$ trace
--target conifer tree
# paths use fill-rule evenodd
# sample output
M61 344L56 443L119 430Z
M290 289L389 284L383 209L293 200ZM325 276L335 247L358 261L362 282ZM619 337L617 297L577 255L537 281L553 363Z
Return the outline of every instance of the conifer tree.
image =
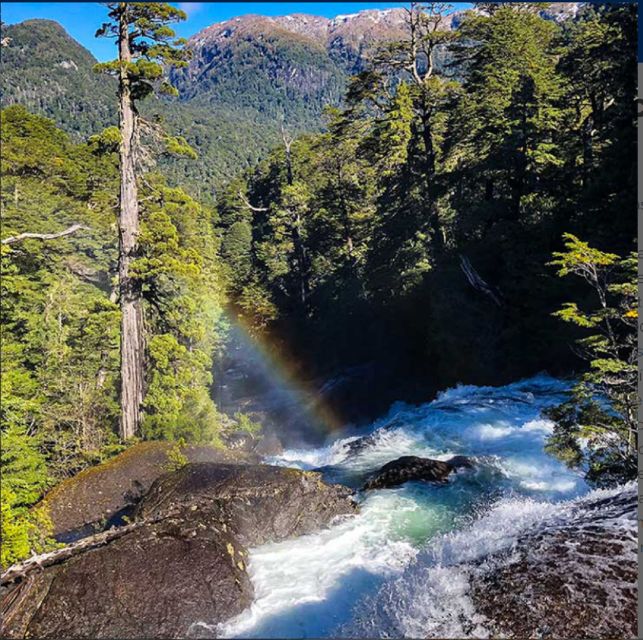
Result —
M123 441L139 432L144 391L144 367L145 349L143 313L141 292L136 280L131 277L131 266L138 253L139 215L137 176L141 152L139 143L141 123L136 106L137 102L154 93L176 94L176 89L163 77L168 67L185 65L189 53L182 47L184 40L175 38L175 33L168 25L186 18L185 13L165 3L131 3L122 2L108 4L110 21L103 24L96 35L116 38L118 49L118 60L97 65L96 70L115 75L119 81L120 171L119 231L119 288L121 317L121 415L120 434ZM168 140L170 147L180 147L183 140Z
M561 277L572 275L581 279L593 294L594 308L583 309L575 302L565 303L555 316L590 333L577 341L578 352L589 364L589 369L573 388L570 400L550 410L549 414L557 422L546 448L573 466L586 465L588 479L602 485L634 479L637 471L637 353L636 328L638 319L636 274L637 262L634 252L625 258L593 248L572 234L563 235L566 251L554 253L553 264Z

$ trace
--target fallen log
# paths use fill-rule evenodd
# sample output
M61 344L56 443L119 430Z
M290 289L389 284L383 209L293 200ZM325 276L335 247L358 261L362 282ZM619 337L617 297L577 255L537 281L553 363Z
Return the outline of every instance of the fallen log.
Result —
M120 527L115 528L90 536L61 548L43 554L35 555L24 561L10 566L0 577L0 585L4 586L18 579L23 577L36 568L41 569L58 563L88 550L102 546L138 528L143 525L155 522L158 518L144 520Z

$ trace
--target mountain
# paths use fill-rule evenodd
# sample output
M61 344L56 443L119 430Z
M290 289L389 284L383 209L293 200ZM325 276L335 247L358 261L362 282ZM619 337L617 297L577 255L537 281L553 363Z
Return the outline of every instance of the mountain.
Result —
M142 108L143 114L163 116L172 130L184 135L199 151L200 159L195 162L165 160L165 170L174 181L180 181L201 197L211 197L214 188L243 169L251 166L279 141L282 122L292 134L321 129L324 105L339 105L348 77L363 65L364 54L374 41L400 36L403 19L402 10L366 12L330 19L300 14L275 18L250 15L212 25L189 39L194 58L188 68L172 75L180 91L180 99L167 101L149 100ZM0 64L3 79L2 106L19 102L35 112L51 118L64 129L81 139L117 121L116 83L106 76L97 76L92 69L96 61L92 54L72 38L55 21L35 19L12 25L2 25L2 54Z
M323 110L326 105L339 105L349 77L362 68L368 53L377 42L403 36L404 12L398 9L390 11L366 11L333 19L301 14L273 18L255 15L248 15L212 25L190 38L187 44L194 54L187 68L175 71L171 76L180 93L180 103L170 107L168 116L187 139L197 145L201 156L211 160L199 169L199 184L219 183L241 168L251 166L280 141L282 123L291 134L319 130L323 125ZM174 162L171 169L174 179L185 178L196 168ZM196 131L192 123L193 115L198 123Z
M2 105L20 103L40 114L52 119L65 130L83 136L95 133L97 128L116 123L117 115L116 84L108 78L100 77L93 73L92 68L96 61L92 54L75 40L56 21L33 19L12 26L2 25L2 43L0 68L2 73Z
M335 67L340 70L342 75L355 73L363 67L364 59L376 44L383 41L404 38L405 10L401 9L382 10L366 10L355 14L340 16L332 19L306 14L295 14L277 17L247 15L211 25L188 40L188 46L196 53L186 75L191 79L199 78L201 69L219 68L219 63L241 50L249 48L273 58L273 46L283 47L282 53L285 59L291 59L293 64L288 75L282 78L289 86L296 87L302 79L308 87L306 75L312 71L301 67L301 63L310 62L306 57L307 53L314 55L313 65L319 64L323 68Z
M217 187L246 167L252 166L280 141L282 123L291 134L322 129L324 106L340 104L348 78L363 68L374 47L383 41L403 38L405 31L405 9L367 10L330 19L301 13L278 17L247 15L211 25L188 39L194 57L187 68L171 73L180 93L178 100L149 100L141 108L143 115L163 117L172 131L184 135L199 152L199 161L163 160L163 166L170 179L185 186L192 194L204 199L212 198ZM92 72L96 59L55 21L34 19L14 25L2 25L0 70L3 79L2 106L19 103L33 111L46 116L77 137L86 137L117 121L116 82ZM576 14L578 3L554 3L545 11L550 19L562 20ZM451 28L457 28L462 12L455 12L449 17Z

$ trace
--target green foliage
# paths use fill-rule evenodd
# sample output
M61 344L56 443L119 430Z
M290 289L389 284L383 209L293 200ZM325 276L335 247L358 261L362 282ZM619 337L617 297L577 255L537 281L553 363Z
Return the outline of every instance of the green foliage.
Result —
M2 430L2 451L0 457L0 471L2 478L2 488L0 506L2 510L1 527L1 549L0 566L4 568L32 553L39 553L49 548L52 544L48 537L51 530L51 524L46 512L41 508L32 510L31 505L39 499L50 482L44 457L39 448L39 441L29 434L23 426L10 425Z
M604 269L615 264L620 259L617 255L603 252L593 248L570 233L565 233L563 236L566 252L554 252L554 259L550 264L558 267L558 276L564 276L574 274L582 277L591 283L599 285Z
M232 223L225 233L222 244L222 255L229 265L231 270L230 276L232 287L236 283L241 283L248 280L252 266L252 228L250 223L245 220L240 220Z
M21 104L40 115L50 118L60 127L78 138L98 133L103 128L116 124L117 119L113 109L113 96L116 88L111 78L99 78L92 70L95 60L91 53L67 34L61 25L53 21L35 19L12 25L2 24L0 31L3 42L0 64L3 80L2 107Z
M42 553L56 548L57 544L50 536L53 526L50 518L43 507L33 507L29 510L15 507L16 496L10 488L3 489L3 494L0 502L1 516L0 535L2 542L0 549L0 567L6 568L32 554Z
M77 223L84 228L72 235L53 240L28 239L2 247L2 437L3 527L7 525L7 563L20 558L30 549L42 549L46 535L44 515L32 508L50 481L57 481L122 450L116 434L118 421L119 311L116 301L116 208L118 196L118 175L111 131L84 144L75 144L47 120L16 106L2 110L2 201L3 237L29 232L51 233ZM161 176L148 175L141 193L141 253L132 267L142 287L149 342L148 395L144 428L146 437L218 442L219 419L210 395L212 360L218 338L215 327L224 301L212 211L196 202L181 190L169 187Z
M178 157L186 157L194 160L197 159L198 155L194 149L188 144L184 137L180 136L166 136L165 139L166 152L170 155Z
M167 453L168 461L166 465L166 470L170 472L177 471L189 463L189 461L184 452L186 444L183 438L181 438L177 441L176 441Z
M551 264L557 267L559 276L574 275L583 279L594 294L595 300L590 310L582 311L576 303L568 303L554 315L565 321L592 332L577 341L581 354L589 364L589 369L575 386L569 401L553 409L550 414L557 424L546 448L573 466L586 466L588 480L604 485L635 478L637 470L637 401L636 330L638 314L637 309L637 266L635 254L625 258L593 248L570 233L564 235L566 251L554 253L555 260Z
M126 71L134 100L141 100L152 94L178 95L177 89L165 78L167 71L173 67L186 66L191 53L183 47L185 40L175 37L175 33L169 24L187 19L185 12L166 3L152 2L139 2L133 3L117 2L107 4L110 21L103 24L96 33L97 37L120 37L120 23L123 19L127 27L127 45L132 59L126 63ZM121 72L121 61L116 60L109 62L95 64L95 71L118 77ZM185 140L170 143L175 146L186 147Z
M592 320L582 313L586 296L581 284L557 280L545 267L565 231L606 249L607 256L630 252L635 235L633 220L626 212L635 206L633 174L624 164L634 165L634 123L629 105L635 96L635 63L628 46L635 41L635 13L631 7L582 8L576 20L563 24L541 18L537 9L502 5L489 12L466 14L458 30L447 35L414 9L423 46L435 56L435 70L428 74L426 52L419 56L418 78L408 71L414 55L409 40L384 46L349 84L343 109L327 109L327 132L295 139L290 148L292 181L288 177L286 152L282 145L222 191L217 203L231 296L245 324L254 331L286 336L311 375L366 361L383 363L394 383L407 374L439 388L456 382L499 383L542 370L565 374L582 364L568 347ZM450 59L439 67L435 39L449 39ZM603 356L594 356L596 367L617 368ZM561 308L560 317L577 320L562 326L552 311ZM586 65L598 70L593 75L576 72Z
M111 276L115 267L115 243L112 232L116 166L112 158L93 154L88 146L73 144L47 120L30 115L22 108L12 107L2 111L3 178L2 182L3 232L10 235L26 232L52 232L80 222L86 229L66 238L51 241L29 240L2 248L3 357L5 417L7 423L37 430L44 447L51 453L50 464L54 475L59 477L83 468L85 454L98 451L110 442L110 429L104 430L116 417L115 385L118 356L118 309L109 299Z
M212 52L215 56L196 88L182 69L174 69L169 80L180 90L181 101L165 96L140 102L140 113L147 121L162 116L168 130L178 132L199 155L197 162L186 163L168 155L158 162L173 185L179 185L201 201L213 202L217 191L240 171L253 166L280 141L280 122L283 118L292 132L318 131L323 127L322 114L325 104L339 104L345 84L355 68L355 55L342 49L329 52L315 43L281 29L269 28L263 37L231 38L223 49ZM1 25L2 38L8 38L0 63L3 79L2 105L22 104L34 112L49 117L79 140L116 123L114 108L116 82L111 73L98 75L93 72L96 62L91 53L69 37L58 23L42 20L31 20L15 25ZM173 90L154 81L159 90Z
M243 413L238 412L234 414L234 418L237 422L237 427L239 431L245 432L251 435L258 435L261 431L262 427L261 423L252 421L248 415Z
M423 53L415 60L410 38L386 46L350 81L344 107L326 110L326 131L290 140L289 135L319 128L323 103L339 104L347 68L308 43L278 31L265 39L238 39L216 59L235 58L192 93L181 69L170 75L184 101L142 101L140 108L151 133L164 120L179 136L156 135L163 153L200 156L194 165L165 157L158 167L170 177L149 172L140 183L140 251L131 267L143 295L148 362L143 427L145 438L218 443L222 422L210 395L212 360L221 339L216 330L226 298L251 333L285 336L310 378L357 363L377 362L389 373L387 392L406 391L411 376L423 393L458 382L496 383L547 368L561 374L589 365L569 401L551 412L557 424L548 447L601 485L633 476L636 447L634 329L637 318L633 257L634 223L634 127L636 10L633 6L585 7L569 25L544 20L533 7L504 6L466 16L459 30L448 32L416 6L412 17ZM117 451L119 328L116 284L118 179L111 79L91 76L92 58L50 22L1 27L11 41L3 49L2 70L13 64L3 99L26 104L52 116L77 135L92 135L87 144L75 143L49 121L15 105L2 110L2 200L3 238L27 232L52 233L80 223L77 233L53 240L27 239L2 247L2 379L3 565L47 546L45 516L32 508L49 484ZM161 3L112 4L111 12L130 11L135 58L127 69L138 97L171 91L159 66L186 62L166 22L182 17L176 9ZM177 183L211 203L214 186L243 166L254 166L218 192L215 211L190 197ZM311 71L298 88L278 70L293 65ZM280 116L288 123L284 144L268 152L281 139ZM447 42L451 65L437 64ZM257 428L246 416L236 416L243 429ZM544 266L552 257L560 275L559 279ZM109 62L101 68L113 75L119 67Z
M181 438L194 442L206 442L216 444L218 440L219 421L215 407L205 385L211 381L207 368L209 361L199 351L191 352L172 335L154 335L149 341L148 348L151 370L144 406L145 412L142 429L145 438L171 440Z
M88 138L88 143L94 146L96 152L100 154L117 152L121 141L121 135L118 127L113 126L105 128L103 131Z

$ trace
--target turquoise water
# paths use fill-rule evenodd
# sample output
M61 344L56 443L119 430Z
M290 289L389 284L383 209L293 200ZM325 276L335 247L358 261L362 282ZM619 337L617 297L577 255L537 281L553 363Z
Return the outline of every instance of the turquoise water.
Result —
M367 476L382 465L403 455L419 455L443 460L459 453L474 458L475 470L458 470L445 485L411 482L399 488L360 493L361 514L341 519L325 530L283 542L251 549L249 570L255 589L255 601L250 609L217 630L226 637L333 637L366 635L374 637L438 634L442 637L486 636L467 598L467 573L452 568L510 545L516 536L563 508L562 502L582 496L590 491L583 478L544 452L544 441L554 425L542 416L543 409L563 401L568 384L543 375L498 388L463 386L443 392L435 401L419 406L396 405L383 417L359 432L343 434L321 448L290 450L265 462L304 469L320 469L326 480L359 488ZM414 607L414 592L430 593L430 598ZM349 444L365 436L372 436L354 451ZM429 570L420 587L414 583L420 570Z

